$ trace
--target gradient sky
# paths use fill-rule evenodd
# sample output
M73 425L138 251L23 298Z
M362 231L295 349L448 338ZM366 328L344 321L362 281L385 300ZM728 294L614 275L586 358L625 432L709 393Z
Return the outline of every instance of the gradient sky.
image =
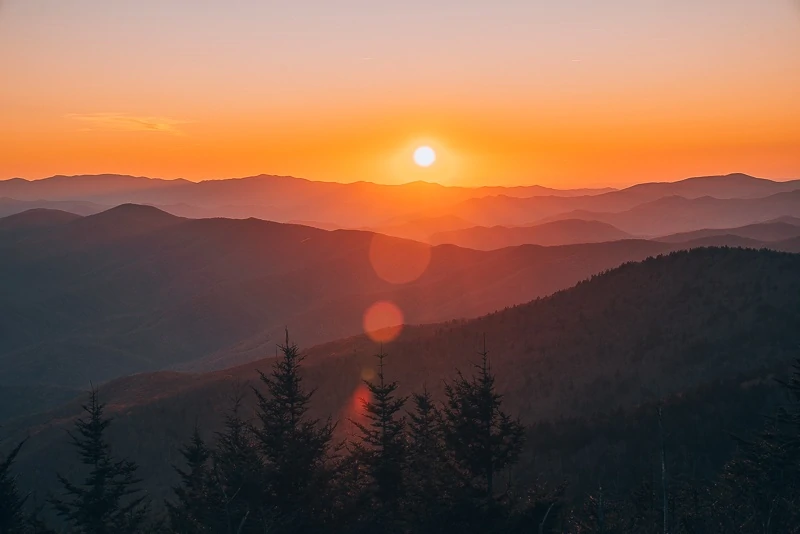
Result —
M800 178L800 3L796 0L452 0L380 2L371 0L0 0L0 178L112 172L170 178L206 179L269 173L328 180L397 183L421 179L451 184L538 184L566 187L624 184L739 171L776 179ZM421 143L437 148L440 160L427 170L414 167L410 153Z

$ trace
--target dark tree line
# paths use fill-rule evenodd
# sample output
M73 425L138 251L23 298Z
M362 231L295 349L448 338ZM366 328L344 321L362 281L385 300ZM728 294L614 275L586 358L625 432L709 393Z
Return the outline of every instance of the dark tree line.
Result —
M369 392L361 417L352 421L357 435L340 444L335 438L335 423L308 415L314 392L303 386L301 371L303 357L288 337L270 373L260 375L255 418L243 418L240 395L235 398L222 429L207 443L198 427L182 449L183 465L175 467L180 480L163 514L147 499L133 461L114 457L104 433L111 422L104 414L104 407L93 390L70 437L86 474L77 480L58 474L61 492L49 498L49 504L65 525L61 531L90 534L164 532L183 534L308 533L533 533L800 533L800 360L785 387L790 396L788 403L765 421L763 430L749 438L737 438L738 450L718 476L701 481L672 470L663 434L653 455L660 465L657 477L644 477L639 487L624 495L613 495L602 487L583 497L569 497L562 486L548 490L538 485L518 483L515 473L526 438L522 424L503 410L503 397L497 390L485 347L471 374L458 373L445 386L443 403L436 402L427 390L406 397L398 395L398 384L387 377L387 355L378 353L376 380L365 382ZM38 518L18 486L12 467L24 441L0 459L0 534L52 532Z

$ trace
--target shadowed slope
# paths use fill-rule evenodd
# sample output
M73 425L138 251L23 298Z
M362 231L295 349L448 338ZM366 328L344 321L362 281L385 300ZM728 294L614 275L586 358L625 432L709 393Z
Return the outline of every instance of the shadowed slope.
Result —
M389 355L387 373L401 384L401 394L427 386L439 395L443 378L451 377L456 366L465 370L474 359L483 334L488 338L492 368L509 409L527 423L625 409L744 375L765 377L793 361L800 338L800 256L772 252L732 249L698 249L625 265L555 295L470 321L407 328L398 340L384 347ZM117 419L111 430L118 451L141 460L151 484L167 489L174 475L167 465L198 419L208 434L219 424L235 385L257 380L256 369L267 370L271 361L263 360L242 367L203 375L156 373L121 379L100 389ZM364 370L373 368L377 344L362 336L308 349L305 374L308 386L318 388L313 404L315 413L343 419L353 414L354 398ZM30 428L33 435L23 463L46 466L66 448L62 429L80 410L76 402L53 412L15 423L16 429Z

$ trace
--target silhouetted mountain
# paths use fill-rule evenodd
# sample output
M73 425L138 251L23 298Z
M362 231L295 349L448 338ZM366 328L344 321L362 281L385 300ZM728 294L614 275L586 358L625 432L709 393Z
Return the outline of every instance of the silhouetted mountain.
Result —
M57 201L35 200L27 201L10 198L0 198L0 217L5 217L34 209L42 209L62 211L78 215L90 215L108 209L108 207L90 202L80 201Z
M438 233L469 228L474 226L474 224L461 218L452 216L440 216L438 217L428 217L412 220L397 224L389 224L369 229L375 232L393 236L425 242L430 242L431 237Z
M109 200L104 204L117 204L125 202L125 195L147 190L154 191L178 187L191 183L184 180L167 180L111 174L83 175L70 176L58 175L39 180L27 180L19 178L8 180L0 180L0 196L7 196L23 200L81 200L100 199Z
M635 196L638 202L645 202L668 196L679 196L690 199L708 196L721 199L746 198L757 198L769 196L781 192L790 192L800 189L800 180L795 180L780 182L759 178L740 173L733 174L690 178L674 182L646 183L634 185L619 192L621 194Z
M800 237L800 225L795 225L788 222L777 221L750 225L735 228L715 229L707 229L670 235L658 238L659 241L672 242L674 243L691 241L704 238L727 235L737 236L757 241L771 242L772 241L782 241L796 237ZM793 219L791 216L786 219Z
M637 206L627 211L616 213L603 213L591 211L575 211L545 218L543 222L576 218L580 219L601 221L613 225L622 230L642 236L665 235L702 229L729 228L765 222L784 216L792 216L800 212L800 190L784 193L780 193L763 198L743 199L721 199L706 197L691 199L675 196L666 197Z
M258 220L181 219L147 206L126 205L54 227L22 241L0 234L0 274L9 286L0 296L5 319L0 325L0 384L45 384L71 386L181 364L203 369L229 366L257 358L287 324L312 344L362 332L365 311L378 301L393 301L410 324L476 316L565 288L597 272L676 247L672 244L637 241L549 248L531 246L484 252L449 246L432 247L360 231L330 231ZM371 262L371 253L384 247L384 257L372 258L385 269L405 268L421 251L430 255L430 262L418 278L397 285L380 278Z
M0 218L0 232L21 232L65 224L81 218L80 215L59 210L42 208L35 208L20 213Z
M734 212L740 204L733 202L741 198L752 199L773 195L778 199L778 193L800 191L800 181L782 182L752 178L744 175L723 176L692 178L678 182L641 184L625 189L593 196L580 196L569 198L542 196L527 198L513 198L506 195L469 199L448 209L446 213L466 219L483 226L522 226L554 220L574 219L597 220L609 223L627 232L638 235L650 235L651 232L621 225L626 220L621 217L618 225L610 215L631 210L648 211L668 197L679 197L690 200L697 200L699 204L715 200L722 205L729 205ZM739 220L733 223L711 223L708 227L736 226L756 222L765 222L767 218ZM687 226L677 230L669 230L661 234L701 229L705 226L690 226L687 219ZM676 216L683 217L676 200L672 200L673 205L660 206L661 211L670 208L676 210ZM670 215L656 209L653 216L657 221ZM791 212L778 210L778 215L791 215L799 213L794 205ZM699 225L712 217L696 221ZM727 204L720 201L730 199L733 203Z
M493 250L505 247L527 244L534 244L546 246L613 241L632 238L632 236L606 223L576 219L571 220L567 219L544 224L525 227L473 227L461 230L449 231L437 233L431 236L430 240L431 244L443 244L448 243L463 247L481 250Z
M490 351L492 369L507 406L529 424L566 417L585 418L627 410L649 402L689 395L720 382L732 383L735 391L745 376L751 384L785 368L797 355L800 329L800 256L767 251L709 248L676 253L625 265L554 295L473 320L405 328L397 340L383 347L389 355L386 373L401 384L400 394L427 387L439 395L442 378L451 377L455 367L467 370L485 333ZM157 488L168 488L175 476L168 464L199 419L208 431L218 427L234 387L257 379L256 369L268 369L269 359L233 369L200 375L157 373L130 377L109 383L100 390L118 421L110 429L116 452L137 458L146 469L142 474ZM314 412L342 419L353 413L364 371L373 369L376 344L364 335L315 347L307 351L305 378L309 387L318 387L314 400ZM17 422L14 427L32 429L31 445L20 462L26 466L50 466L66 445L62 430L79 412L77 401L50 413ZM42 489L51 481L27 480ZM21 468L35 480L37 470Z
M197 217L213 216L235 218L255 217L277 221L312 220L354 228L379 224L398 216L411 214L419 210L435 210L468 198L500 194L512 196L554 195L569 196L605 193L610 189L585 189L564 191L537 186L513 187L482 187L478 188L450 187L424 182L415 182L402 185L383 185L366 182L348 183L318 182L290 177L263 175L236 179L190 182L183 180L162 180L116 175L60 176L32 181L19 179L0 181L0 195L26 200L33 199L55 200L80 199L111 205L133 202L167 207L170 212L180 216Z
M780 223L784 223L791 224L796 226L800 226L800 218L791 216L782 216L770 221L766 221L769 222Z
M438 227L432 222L462 219L481 226L524 226L558 214L560 218L587 218L568 214L577 210L604 213L621 212L666 196L680 196L691 199L709 196L720 199L753 198L800 189L800 181L778 182L739 175L693 178L678 182L642 184L619 191L599 190L555 190L538 186L516 187L446 187L435 183L417 182L400 185L383 185L366 182L349 183L315 182L296 178L264 175L238 179L191 182L183 180L158 180L132 176L99 175L70 177L58 176L43 180L29 181L19 179L0 181L0 195L26 200L85 200L108 206L126 203L151 204L179 216L195 218L204 217L248 218L254 217L281 222L296 220L318 221L314 226L329 225L350 228L367 228L394 227L393 235L423 239L425 228L417 228L422 220L432 224L431 232L461 229ZM82 214L90 213L57 206L31 205L24 208L49 207ZM696 226L679 231L702 229Z

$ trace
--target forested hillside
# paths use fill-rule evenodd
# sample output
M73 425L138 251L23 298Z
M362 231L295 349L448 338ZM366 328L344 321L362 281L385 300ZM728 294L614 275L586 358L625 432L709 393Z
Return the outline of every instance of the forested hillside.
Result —
M758 422L758 412L777 403L772 377L786 376L800 344L800 256L766 251L709 248L675 253L620 267L557 294L470 321L406 328L397 340L385 345L387 378L399 381L398 395L429 389L436 400L443 398L442 380L453 377L455 369L469 370L486 335L491 368L506 409L534 431L520 463L521 479L541 471L552 481L563 478L584 489L600 481L611 491L608 472L586 464L589 458L614 465L609 456L640 458L630 466L642 466L651 449L650 431L629 431L640 424L652 428L654 408L661 401L677 407L668 420L697 425L698 408L704 406L723 435L726 421L741 429L744 421ZM108 433L117 452L137 459L151 492L160 498L176 480L168 466L180 458L178 451L197 421L209 440L220 427L235 390L244 393L244 417L250 417L253 398L247 385L257 383L256 369L270 369L271 358L232 370L200 375L172 373L134 376L107 384L100 391L116 421ZM322 345L306 351L305 383L316 390L310 414L340 421L335 434L342 440L356 432L349 420L358 414L359 399L364 397L362 377L374 377L376 344L364 336ZM23 481L41 492L52 486L52 460L70 454L62 429L77 415L77 404L13 424L15 436L32 435L19 461ZM707 473L724 462L724 447L702 462ZM640 473L620 472L617 488L626 488ZM705 454L699 444L679 441L672 446ZM541 464L543 458L552 458L557 445L559 469ZM704 433L680 432L689 440L708 439Z

